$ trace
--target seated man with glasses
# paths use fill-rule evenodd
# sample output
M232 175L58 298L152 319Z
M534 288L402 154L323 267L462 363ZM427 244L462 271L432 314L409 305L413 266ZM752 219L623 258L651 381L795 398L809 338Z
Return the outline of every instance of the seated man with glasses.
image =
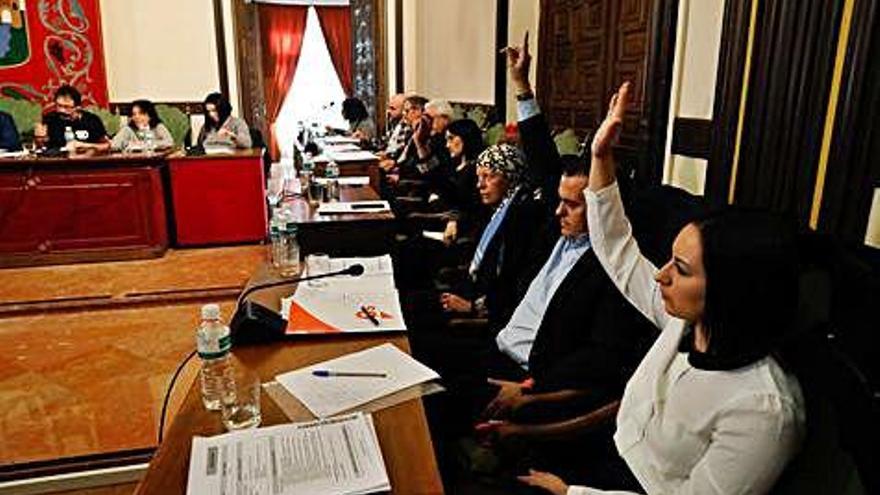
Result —
M50 148L59 148L66 146L72 152L79 150L93 149L103 151L110 149L110 140L101 119L97 116L81 108L82 98L78 90L70 85L63 85L55 92L54 103L55 110L43 115L42 122L35 125L34 136L38 143ZM71 134L66 136L69 127Z

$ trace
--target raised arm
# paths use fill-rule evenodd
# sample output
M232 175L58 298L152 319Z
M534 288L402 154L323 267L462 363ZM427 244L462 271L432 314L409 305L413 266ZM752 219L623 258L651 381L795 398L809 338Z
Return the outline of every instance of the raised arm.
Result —
M627 81L612 98L608 114L596 133L593 142L589 187L585 194L587 202L587 216L592 248L603 267L617 287L630 302L659 328L663 329L671 318L666 312L655 277L658 269L642 255L633 235L630 223L626 216L615 178L615 164L612 148L620 133L626 108L630 98L631 85Z
M528 175L532 183L542 188L542 193L550 209L555 210L559 200L557 188L562 171L560 156L552 137L550 128L537 103L529 78L531 62L528 33L526 31L522 46L506 46L507 61L509 77L516 95L520 141L527 160Z

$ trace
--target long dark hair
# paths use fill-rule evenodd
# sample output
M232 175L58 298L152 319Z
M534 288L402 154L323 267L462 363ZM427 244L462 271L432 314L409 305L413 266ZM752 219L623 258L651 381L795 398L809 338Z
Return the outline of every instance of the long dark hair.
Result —
M730 207L693 222L700 232L706 281L703 322L708 338L708 348L702 357L705 367L717 369L731 369L747 365L771 354L792 331L796 322L798 293L797 227L794 221L784 216L761 211Z
M144 113L148 115L149 119L149 125L150 129L154 129L162 122L156 110L155 106L151 101L144 99L132 101L132 113L135 107L137 107ZM137 127L132 119L129 119L128 126L134 131L138 131Z
M470 161L475 160L480 153L486 148L481 131L477 124L472 119L460 119L450 123L446 130L449 133L462 139L463 143L463 148L462 159Z
M207 107L205 111L205 121L204 126L207 131L218 129L222 126L231 114L232 110L232 106L228 101L221 93L216 92L210 94L205 98L204 103L207 106L207 104L213 104L218 112L218 122L213 122L213 121L207 111Z
M369 116L366 106L360 99L353 97L345 99L342 103L342 107L341 111L342 117L346 119L350 123L357 123L366 120Z

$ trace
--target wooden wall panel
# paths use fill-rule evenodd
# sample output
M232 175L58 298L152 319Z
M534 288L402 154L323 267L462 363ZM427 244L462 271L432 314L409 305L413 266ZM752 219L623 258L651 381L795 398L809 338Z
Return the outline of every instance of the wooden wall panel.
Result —
M643 183L657 183L662 175L662 158L665 141L672 57L678 0L543 0L541 6L541 27L537 89L542 108L548 113L552 125L556 128L572 127L580 136L592 134L604 116L610 96L624 80L632 81L635 90L634 103L628 111L617 155L628 171L635 171L637 180Z

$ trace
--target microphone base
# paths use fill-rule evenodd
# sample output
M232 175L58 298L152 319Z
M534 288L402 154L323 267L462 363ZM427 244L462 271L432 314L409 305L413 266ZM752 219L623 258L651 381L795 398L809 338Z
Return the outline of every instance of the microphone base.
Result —
M284 339L287 322L277 312L249 300L245 300L238 307L230 323L231 336L233 345L274 342Z

